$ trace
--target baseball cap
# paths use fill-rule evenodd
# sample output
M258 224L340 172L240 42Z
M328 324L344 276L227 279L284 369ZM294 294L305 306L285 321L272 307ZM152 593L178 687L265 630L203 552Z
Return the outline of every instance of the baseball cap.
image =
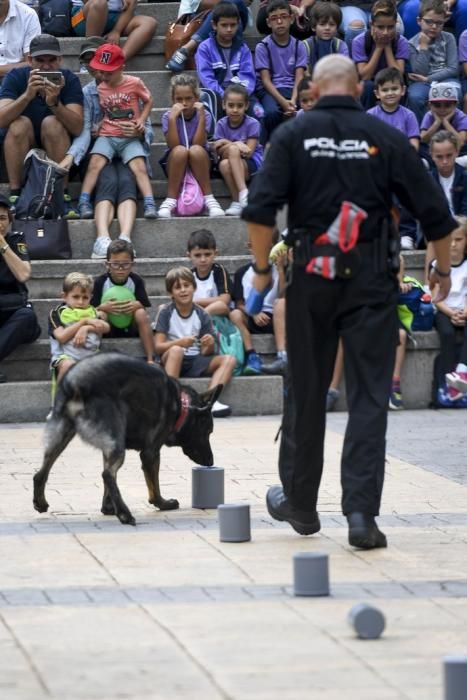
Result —
M30 44L30 49L29 53L32 58L44 55L61 56L62 54L59 41L56 37L48 34L41 34L34 37Z
M428 102L436 102L447 101L458 102L458 95L456 87L450 83L444 83L441 82L433 84L430 88Z
M96 36L92 36L87 38L81 45L79 57L82 58L83 55L91 52L94 54L99 47L105 43L105 41L103 38Z
M89 64L92 69L103 71L109 71L109 72L117 70L125 64L125 56L121 48L114 44L106 43L97 48L94 57Z
M0 208L5 208L9 209L11 208L11 204L7 196L3 194L0 193Z

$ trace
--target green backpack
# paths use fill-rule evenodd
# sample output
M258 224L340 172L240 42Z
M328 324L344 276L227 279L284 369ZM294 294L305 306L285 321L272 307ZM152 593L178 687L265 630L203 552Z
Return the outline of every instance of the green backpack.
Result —
M225 355L229 354L235 357L237 361L236 367L234 371L235 376L241 375L244 363L244 350L242 338L239 330L228 318L221 316L213 316L212 321L214 328L215 346L215 350L217 354Z

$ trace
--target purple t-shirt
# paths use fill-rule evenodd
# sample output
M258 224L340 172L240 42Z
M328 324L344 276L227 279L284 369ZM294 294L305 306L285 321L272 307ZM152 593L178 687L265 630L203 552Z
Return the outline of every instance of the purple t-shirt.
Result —
M198 111L195 111L193 117L190 119L185 119L185 123L188 140L188 145L192 145L193 138L199 123L199 116ZM179 115L176 120L178 136L179 136L180 144L186 146L186 140L183 125L183 119L182 115ZM162 117L162 129L165 136L168 131L168 126L170 111L166 111ZM205 110L205 121L206 135L207 135L211 126L212 119L208 110Z
M381 120L402 132L409 138L419 138L420 134L420 131L417 119L414 113L410 110L400 105L394 112L387 112L379 105L367 110L367 113Z
M367 63L374 51L374 44L369 56L365 50L365 31L354 38L352 42L351 54L352 58L355 63ZM399 36L397 40L395 54L395 59L400 60L402 59L406 61L409 59L410 53L409 43L405 37ZM384 52L383 52L375 70L375 74L380 70L387 67L387 63Z
M456 108L455 114L450 121L451 124L456 131L467 131L467 116L460 109ZM433 124L435 119L432 113L429 111L424 115L420 128L422 130L428 130ZM441 125L439 130L445 129Z
M232 127L229 123L228 117L224 117L219 120L216 126L214 139L227 139L230 141L239 141L246 142L249 138L254 138L258 140L254 151L251 158L256 164L259 169L263 159L263 147L259 144L260 126L258 120L246 115L241 124L236 127Z
M464 30L459 38L459 43L458 50L459 62L463 62L467 61L467 30Z
M295 72L297 68L306 68L308 62L306 49L303 43L293 37L289 37L289 43L285 46L281 46L274 40L272 36L268 36L256 46L255 53L255 68L260 80L260 71L265 68L270 72L273 85L277 88L288 88L293 89L295 80Z

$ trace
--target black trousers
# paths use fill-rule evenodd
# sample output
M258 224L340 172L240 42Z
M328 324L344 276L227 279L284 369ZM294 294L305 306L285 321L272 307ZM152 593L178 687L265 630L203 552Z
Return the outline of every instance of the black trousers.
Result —
M39 337L41 330L39 326L35 312L31 307L25 307L10 313L0 314L0 361L12 353L20 344L33 342Z
M384 478L385 446L388 400L398 339L397 304L398 290L396 277L387 271L377 273L372 255L364 255L359 274L351 280L328 280L306 273L303 267L294 266L286 294L287 347L290 373L286 394L279 462L279 471L285 493L294 507L308 511L315 510L323 467L327 391L331 380L339 336L344 342L344 367L349 415L341 463L342 507L344 514L357 511L372 515L379 513Z
M435 326L439 334L441 362L440 372L442 372L444 382L444 375L454 370L459 362L467 364L467 325L463 327L457 327L453 325L449 317L442 312L438 311L435 316Z

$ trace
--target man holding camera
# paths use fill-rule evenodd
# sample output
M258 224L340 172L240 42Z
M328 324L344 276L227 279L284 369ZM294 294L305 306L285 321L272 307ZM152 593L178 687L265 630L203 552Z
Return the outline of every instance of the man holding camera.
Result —
M10 203L14 205L20 193L24 158L29 150L34 147L43 148L52 160L59 162L63 159L70 145L71 139L80 134L83 126L83 94L79 80L71 71L61 68L62 55L58 38L47 34L40 34L31 41L27 67L14 69L4 78L0 91L0 142L3 141L6 165L10 187Z

